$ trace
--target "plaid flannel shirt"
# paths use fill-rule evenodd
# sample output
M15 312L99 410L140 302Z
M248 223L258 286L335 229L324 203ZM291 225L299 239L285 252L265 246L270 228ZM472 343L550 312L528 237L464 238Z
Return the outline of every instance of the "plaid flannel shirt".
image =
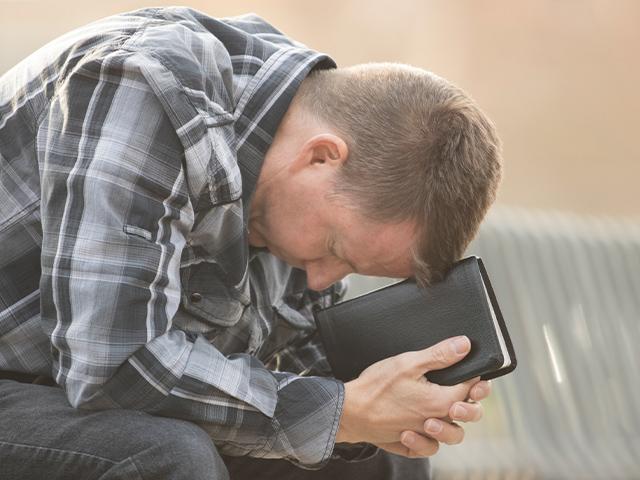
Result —
M254 15L218 20L187 8L149 8L107 18L73 31L47 45L0 77L0 370L50 375L64 389L72 406L88 409L128 408L197 422L208 431L223 454L284 458L307 467L320 467L331 456L342 407L343 383L320 375L331 374L321 348L309 338L315 330L311 307L330 304L342 294L340 284L320 293L307 290L305 273L247 245L248 205L265 153L296 89L312 68L334 68L333 60L292 41Z

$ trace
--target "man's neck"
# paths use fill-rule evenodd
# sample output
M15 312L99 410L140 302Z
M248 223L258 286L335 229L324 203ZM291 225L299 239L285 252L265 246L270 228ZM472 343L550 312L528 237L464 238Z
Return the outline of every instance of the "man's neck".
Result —
M288 168L297 155L307 139L317 132L322 126L301 107L294 97L277 130L273 140L267 152L252 196L249 210L250 214L249 223L249 244L256 247L264 246L264 235L260 220L264 217L271 195L277 194L279 188L287 179L289 175Z

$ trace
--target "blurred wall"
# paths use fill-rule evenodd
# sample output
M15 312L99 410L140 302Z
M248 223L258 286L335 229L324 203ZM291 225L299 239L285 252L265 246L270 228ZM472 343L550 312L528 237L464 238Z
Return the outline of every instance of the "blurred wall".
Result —
M531 0L515 2L508 0L425 0L325 0L321 2L237 0L224 2L195 0L187 4L215 16L228 16L252 11L264 17L280 29L313 48L330 53L342 66L372 61L404 62L427 68L453 81L472 94L497 125L504 143L506 177L498 200L501 204L640 218L640 143L639 138L640 86L640 2L633 0ZM0 0L0 74L55 36L97 18L145 6L173 4L165 1L112 1L108 2Z

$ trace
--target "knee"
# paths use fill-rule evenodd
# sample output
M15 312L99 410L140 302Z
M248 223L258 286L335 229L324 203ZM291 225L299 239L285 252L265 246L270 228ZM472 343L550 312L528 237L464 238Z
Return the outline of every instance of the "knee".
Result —
M144 478L182 479L197 480L228 480L228 473L224 463L210 437L203 429L190 422L172 419L159 419L160 428L155 428L150 433L149 446L133 456L131 460Z

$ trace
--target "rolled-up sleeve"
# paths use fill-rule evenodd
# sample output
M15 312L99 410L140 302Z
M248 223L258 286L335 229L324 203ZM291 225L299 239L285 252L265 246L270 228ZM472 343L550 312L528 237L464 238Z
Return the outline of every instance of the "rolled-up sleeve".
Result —
M257 358L244 354L225 355L200 335L174 328L172 323L181 299L180 260L186 240L195 220L184 164L184 146L140 68L136 54L121 49L78 64L57 90L39 124L38 149L42 199L43 243L42 247L41 314L51 339L54 379L64 389L72 406L88 409L128 408L193 421L203 426L225 454L283 458L310 467L322 466L331 456L343 401L343 383L330 378L308 377L269 371Z

